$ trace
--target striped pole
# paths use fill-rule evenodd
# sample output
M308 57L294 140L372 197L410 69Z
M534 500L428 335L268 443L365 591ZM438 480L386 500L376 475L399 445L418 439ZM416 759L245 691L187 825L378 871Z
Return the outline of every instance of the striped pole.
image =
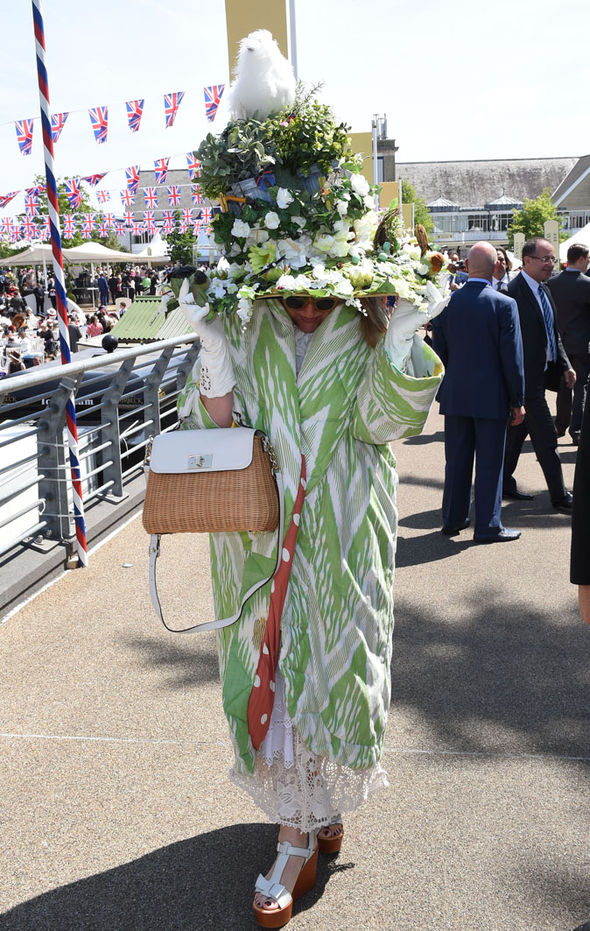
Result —
M46 55L44 28L41 5L41 0L32 0L38 81L39 89L48 203L58 319L61 357L62 365L71 362L69 340L67 310L60 228L58 196L54 168L53 145L51 132L49 91L47 70L45 60ZM72 393L68 400L66 408L66 421L72 485L78 560L78 567L88 566L88 559L81 485L76 416Z

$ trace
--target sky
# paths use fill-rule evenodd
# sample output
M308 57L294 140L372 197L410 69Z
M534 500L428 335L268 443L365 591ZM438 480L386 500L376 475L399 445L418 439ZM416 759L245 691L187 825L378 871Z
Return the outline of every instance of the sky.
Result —
M554 38L563 25L557 21L553 0L498 0L492 5L470 4L467 11L427 0L295 0L299 78L309 83L324 82L320 97L356 132L370 131L372 113L387 114L389 137L396 138L398 162L576 156L590 153L590 131L584 92L590 84L589 56L574 55L574 43L557 44ZM73 0L43 0L51 112L71 112L55 151L55 167L58 177L110 172L99 187L116 192L124 188L123 169L135 163L151 169L156 158L171 156L170 168L186 166L185 153L196 148L208 131L220 132L228 115L223 104L214 123L205 121L203 86L229 83L224 0L103 0L97 5ZM31 8L27 0L12 1L10 13L3 18L3 50L0 59L0 195L32 185L35 174L44 173L40 123L35 121L33 153L25 158L18 151L14 121L40 114ZM96 145L87 110L105 104L109 107L108 143ZM173 127L164 130L163 94L180 90L186 92ZM127 128L125 100L146 98L141 130L132 135ZM0 216L7 216L23 209L16 199ZM574 84L583 90L582 98L563 89Z

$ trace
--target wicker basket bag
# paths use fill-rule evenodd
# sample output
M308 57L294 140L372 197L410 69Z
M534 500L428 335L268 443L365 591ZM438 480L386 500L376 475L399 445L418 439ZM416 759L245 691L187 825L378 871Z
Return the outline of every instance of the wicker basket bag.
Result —
M277 530L277 565L279 565L283 530L283 500L281 476L273 449L264 433L250 428L238 427L204 430L179 430L156 436L146 456L147 484L143 515L143 526L150 535L150 593L156 613L167 629L178 633L216 629L232 624L240 617L246 601L273 576L259 581L244 595L238 612L230 617L179 630L168 627L164 619L157 589L156 564L160 551L160 536L171 533L228 532L269 532Z

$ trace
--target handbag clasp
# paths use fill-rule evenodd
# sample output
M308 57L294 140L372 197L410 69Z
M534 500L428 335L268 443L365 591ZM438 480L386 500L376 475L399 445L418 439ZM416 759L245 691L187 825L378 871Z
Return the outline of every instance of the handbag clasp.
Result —
M190 470L211 469L212 463L213 458L212 454L208 455L199 455L195 454L189 456L187 462L187 468Z

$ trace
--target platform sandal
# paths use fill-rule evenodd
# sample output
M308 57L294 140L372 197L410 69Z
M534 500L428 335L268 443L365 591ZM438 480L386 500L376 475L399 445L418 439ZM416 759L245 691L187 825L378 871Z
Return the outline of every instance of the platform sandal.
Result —
M253 906L254 914L259 926L266 928L281 928L291 919L293 902L301 897L315 885L316 879L318 852L315 832L309 832L307 847L296 847L287 842L278 842L277 847L278 854L270 878L266 879L261 873L258 877L255 887L255 892L278 903L276 909L266 909L258 907L254 901ZM289 856L302 857L304 861L292 892L288 891L280 881Z
M327 854L333 854L340 851L344 834L344 828L341 819L341 815L336 815L329 824L320 828L317 837L318 849L320 853ZM322 836L322 831L326 828L337 828L338 830L332 832L331 836Z

